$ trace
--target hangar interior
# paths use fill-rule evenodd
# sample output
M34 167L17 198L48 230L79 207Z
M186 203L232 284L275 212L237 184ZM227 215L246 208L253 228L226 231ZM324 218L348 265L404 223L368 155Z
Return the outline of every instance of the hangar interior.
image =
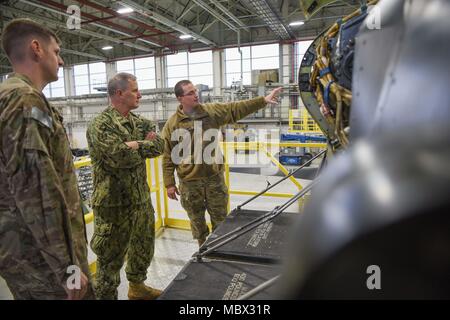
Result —
M179 105L172 88L180 80L189 79L196 85L201 103L238 101L265 95L278 86L283 88L279 101L225 128L232 131L232 140L244 143L225 146L227 157L233 157L240 164L226 166L225 177L230 195L228 210L232 213L250 198L244 221L251 221L254 213L273 215L254 228L259 232L283 234L294 220L272 224L276 217L301 214L310 196L309 189L323 167L322 151L327 150L327 166L333 163L334 157L356 140L391 129L397 124L367 126L369 115L378 121L389 120L375 104L372 109L362 107L351 113L355 106L368 105L358 92L376 100L376 96L367 92L368 85L362 80L364 67L377 76L383 71L383 54L367 59L354 56L354 41L360 36L362 21L367 15L367 8L379 1L347 0L113 0L7 0L0 3L0 28L14 18L30 18L52 29L61 40L61 55L65 63L58 73L59 80L50 84L42 90L49 102L58 108L62 115L77 169L80 189L86 208L86 228L89 239L93 233L93 218L89 201L92 190L91 174L86 135L88 123L108 106L107 83L117 72L127 72L136 75L142 97L135 113L154 121L160 131ZM211 288L195 287L196 293L179 293L182 280L205 272L205 281L211 281L206 274L223 268L225 290L211 299L236 299L247 293L246 299L274 299L286 297L278 291L267 289L282 271L280 262L287 245L273 257L270 252L259 252L253 260L237 249L224 250L214 255L208 249L216 244L214 237L208 239L205 258L190 234L189 221L180 203L168 199L162 181L161 158L148 161L147 176L155 209L157 235L154 255L146 283L165 291L163 299L207 299ZM323 295L311 289L314 284L321 288L320 278L335 282L337 275L319 263L326 254L337 259L317 237L325 234L319 222L306 219L312 226L318 226L316 238L301 225L302 236L296 233L298 242L311 240L311 247L303 246L299 259L308 259L318 264L286 264L283 273L303 284L302 291L282 281L287 298L297 297L315 298L380 298L372 292L366 293L352 287L347 295L325 290ZM348 217L338 207L347 205L330 196L342 186L338 182L362 179L372 163L368 160L366 170L356 176L324 177L335 189L326 190L326 186L318 187L317 193L328 199L332 207L322 208L317 201L310 205L320 213L325 210L336 211L336 215L322 216L321 223L338 225ZM422 8L432 15L437 13L425 5L407 3L415 1L380 1L386 11L407 17ZM343 175L349 172L349 163L359 168L358 156L367 151L362 145L347 158L347 164L341 159L336 166ZM4 81L12 70L5 53L0 53L0 81ZM122 268L118 299L127 299L128 285ZM314 283L307 282L302 272L292 275L296 267L309 271L312 265L320 271L308 273ZM0 277L0 299L12 299L7 287ZM265 166L248 165L250 156L258 156ZM430 1L444 12L450 8L445 1ZM89 249L90 271L95 274L95 254ZM311 54L322 45L329 58ZM364 268L362 278L347 278L365 284L369 275ZM386 297L397 298L406 292L392 290ZM424 118L431 121L438 117L433 108ZM385 56L385 65L391 66L392 57L401 50ZM236 245L248 247L253 238L247 234L244 242ZM220 229L219 238L231 231L228 224ZM378 179L376 188L384 189L384 179ZM341 187L343 193L352 191L356 198L359 192ZM377 38L371 42L382 46L383 38ZM448 236L442 236L440 244L448 244ZM352 120L352 138L349 143L349 124ZM436 294L448 297L448 288ZM354 64L358 63L361 73L355 74ZM443 78L439 85L448 84L448 76ZM277 249L277 238L268 244ZM308 249L316 252L318 257L310 257ZM323 102L333 110L321 110ZM260 196L260 191L269 189L270 193ZM359 234L349 229L346 236ZM210 267L200 262L212 260ZM428 268L417 273L432 273ZM344 260L330 260L333 265ZM399 34L408 35L405 27ZM437 292L424 290L432 296ZM449 70L447 61L442 69ZM314 84L315 77L323 79ZM441 49L449 50L447 43ZM259 140L253 140L260 131ZM401 119L397 114L392 119Z
M269 86L283 85L284 89L283 98L280 104L249 117L245 120L255 126L287 128L290 109L299 109L302 105L298 98L297 83L297 69L309 42L336 19L351 12L359 5L358 1L337 2L321 10L318 16L299 26L289 23L305 20L298 1L78 1L6 1L1 4L2 26L14 17L26 17L37 20L57 32L63 43L61 55L65 64L59 71L59 81L49 84L44 91L49 100L62 111L73 148L87 148L85 136L86 124L108 104L105 90L107 81L115 72L128 71L139 77L139 87L143 95L138 112L157 122L162 126L178 105L173 92L173 86L179 80L187 78L200 86L202 101L231 101L249 98L266 93ZM71 4L79 7L81 18L80 29L69 29L71 21ZM6 56L2 53L0 63L2 78L11 70ZM133 12L117 13L124 8L131 8ZM192 36L186 39L179 39L183 36Z

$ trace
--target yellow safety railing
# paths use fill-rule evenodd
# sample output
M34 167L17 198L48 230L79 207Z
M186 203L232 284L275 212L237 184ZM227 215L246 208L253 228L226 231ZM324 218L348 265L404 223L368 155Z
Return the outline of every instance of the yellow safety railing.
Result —
M325 148L327 147L326 143L317 143L277 142L222 142L221 145L225 160L225 181L230 195L245 195L252 196L257 194L260 192L231 189L230 182L229 151L230 149L237 150L254 150L264 152L271 161L276 166L287 176L290 172L278 161L270 151L270 147L295 147L318 148ZM189 220L172 218L169 214L169 203L166 190L164 187L164 226L169 227L190 230L190 225ZM260 196L279 198L291 198L295 194L285 193L267 192ZM299 191L303 188L299 182L292 176L289 178ZM303 205L303 199L300 199L298 204ZM228 203L228 212L230 212L230 200ZM210 228L212 226L208 224Z
M305 108L299 109L293 109L289 110L289 132L295 133L306 133L323 134L319 127L311 116Z
M88 166L91 166L91 162L90 158L84 158L83 160L79 160L74 162L75 169L77 169ZM92 223L93 221L93 213L92 211L89 213L84 215L85 223L88 224ZM96 263L95 261L89 264L89 268L92 276L93 275L96 273Z
M155 210L157 217L155 223L155 231L158 231L163 225L163 221L161 211L161 187L160 180L159 165L159 161L158 157L153 159L146 159L147 182L150 188L150 192L156 192L156 206ZM153 186L152 180L153 176L151 170L151 161L155 164L153 165L154 171L155 185Z
M190 230L190 225L189 220L172 218L169 214L169 203L166 189L160 178L160 162L162 157L150 159L146 159L146 164L147 182L150 188L151 193L156 192L155 199L156 199L155 208L156 217L155 226L155 232L157 232L163 227L169 227ZM323 143L271 142L222 142L221 145L225 160L225 181L230 195L244 195L253 196L260 192L253 191L237 190L231 189L230 182L229 150L253 150L263 152L271 161L276 166L287 176L290 172L275 158L271 151L271 147L295 147L318 148L326 148L327 144ZM284 198L291 198L295 194L285 193L267 192L261 196L267 197ZM74 162L76 169L91 165L90 158ZM93 211L85 215L85 220L86 224L92 223L93 219ZM292 176L289 178L299 191L303 188L299 182ZM95 274L96 267L96 263L94 262L89 265L91 274ZM303 205L303 199L299 199L300 205ZM228 212L230 212L230 200L228 203ZM164 212L164 218L162 215L162 204ZM161 205L161 194L163 197L163 202Z

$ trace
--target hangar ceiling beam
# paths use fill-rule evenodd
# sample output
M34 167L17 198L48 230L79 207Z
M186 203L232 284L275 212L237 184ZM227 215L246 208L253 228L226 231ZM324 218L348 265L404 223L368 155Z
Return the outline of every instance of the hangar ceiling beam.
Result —
M138 45L133 43L115 38L99 33L82 28L78 30L71 30L67 29L67 27L64 23L40 16L36 15L17 9L5 6L6 5L0 5L1 10L8 11L12 12L21 16L26 16L33 19L37 21L42 21L48 24L56 27L60 30L73 34L76 32L89 36L101 39L131 47L135 49L141 50L145 52L153 51L152 49L147 47Z
M181 33L190 35L195 38L199 41L209 46L214 47L218 46L214 42L201 35L196 33L172 20L161 15L148 9L143 6L138 4L133 1L129 0L122 0L118 2L123 5L131 8L137 12L164 25L165 25Z

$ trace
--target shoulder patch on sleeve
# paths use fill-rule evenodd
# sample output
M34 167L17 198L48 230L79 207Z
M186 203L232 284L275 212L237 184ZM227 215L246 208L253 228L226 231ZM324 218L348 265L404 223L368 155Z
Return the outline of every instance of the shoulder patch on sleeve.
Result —
M53 121L49 114L43 111L37 107L36 106L32 106L31 111L31 118L32 118L36 120L45 126L51 129L53 128Z

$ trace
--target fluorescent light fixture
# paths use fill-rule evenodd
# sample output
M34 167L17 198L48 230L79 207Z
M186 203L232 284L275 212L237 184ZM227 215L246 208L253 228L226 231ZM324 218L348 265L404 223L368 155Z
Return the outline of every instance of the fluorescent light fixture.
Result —
M101 50L110 50L114 48L111 46L105 46L101 48L103 49Z
M134 11L133 9L128 7L123 7L125 8L121 8L116 11L120 14L123 14L130 13Z
M182 34L184 35L180 35L179 38L182 39L187 39L192 38L192 36L187 34Z
M294 21L290 23L289 22L289 26L299 26L304 24L304 21Z

